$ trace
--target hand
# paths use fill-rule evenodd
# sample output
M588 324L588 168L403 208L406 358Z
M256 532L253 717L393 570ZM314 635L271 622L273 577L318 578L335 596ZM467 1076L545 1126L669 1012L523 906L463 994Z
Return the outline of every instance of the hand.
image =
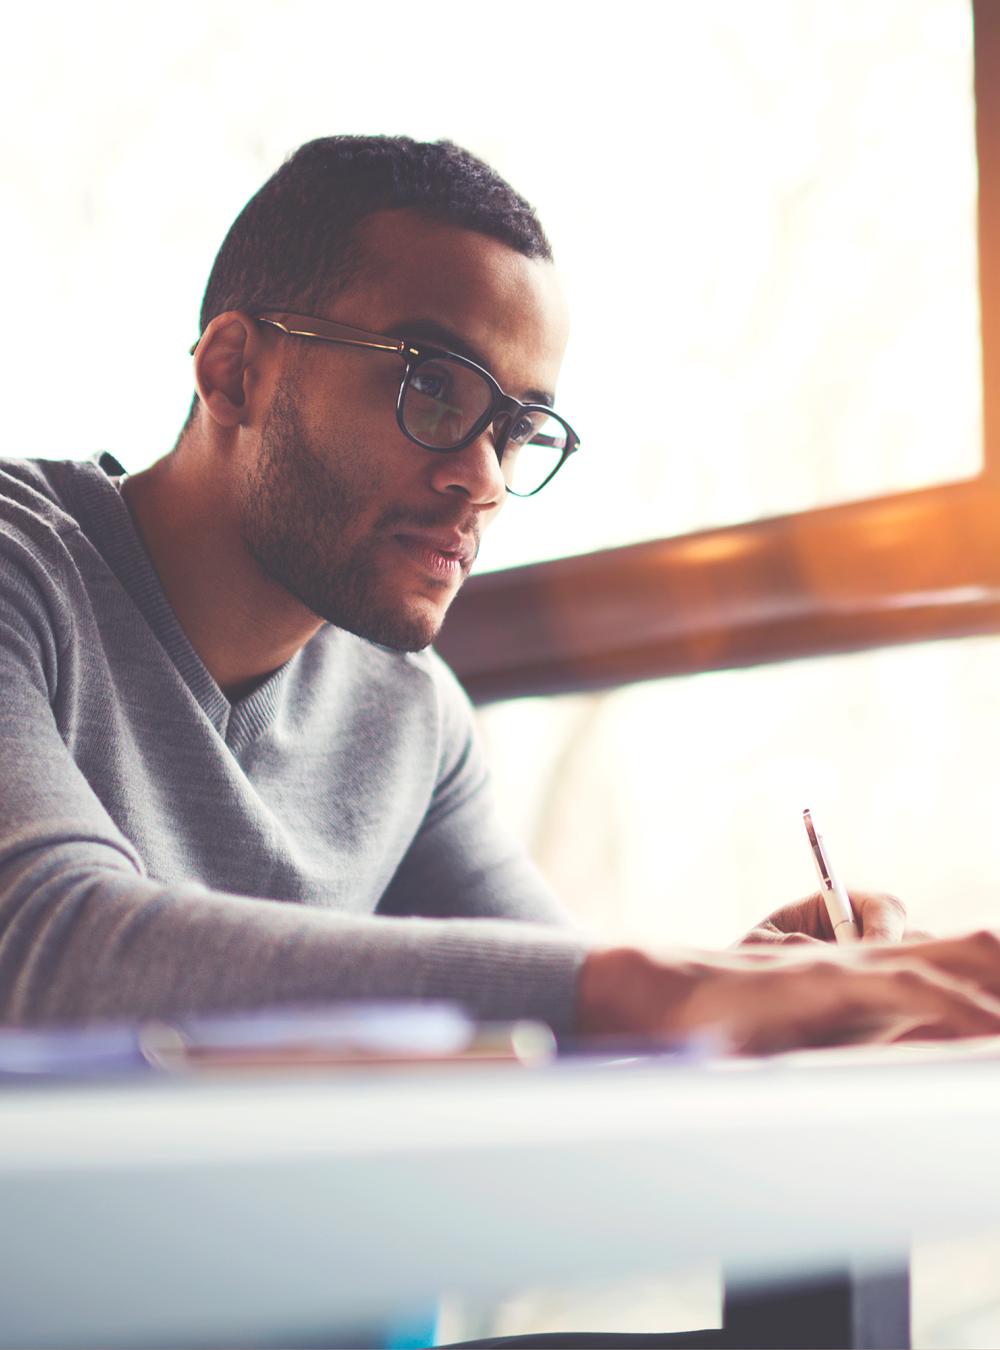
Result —
M741 945L834 942L833 928L821 893L816 894L778 909L749 932L741 941ZM887 894L854 891L849 895L863 942L899 943L904 939L906 915L905 907L897 897Z
M754 953L692 954L671 959L657 959L639 949L625 948L590 953L583 964L578 991L578 1030L585 1035L603 1037L622 1035L675 1044L701 1035L717 1041L730 1052L762 1054L800 1047L860 1042L888 1042L903 1039L918 1029L922 1037L946 1038L1000 1034L1000 999L985 991L987 966L990 986L1000 993L1000 938L993 936L991 945L968 950L959 943L931 942L931 960L919 957L920 947L880 946L817 954L812 947L781 953L761 962Z
M984 993L1000 999L1000 931L984 929L955 937L933 938L924 934L914 935L905 948L868 948L863 951L855 947L856 960L891 971L895 967L895 958L914 959L950 978L975 986Z

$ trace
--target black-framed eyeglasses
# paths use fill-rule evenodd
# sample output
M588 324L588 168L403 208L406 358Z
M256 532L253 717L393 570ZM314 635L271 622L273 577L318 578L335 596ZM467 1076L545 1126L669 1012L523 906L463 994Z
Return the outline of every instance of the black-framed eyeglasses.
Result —
M495 449L509 494L521 497L536 495L579 447L579 438L567 422L547 405L524 403L506 394L490 373L470 359L438 347L369 332L311 316L271 311L254 315L257 321L292 336L383 351L398 355L405 363L396 404L396 422L409 440L425 450L448 453L466 448L488 427L492 427Z

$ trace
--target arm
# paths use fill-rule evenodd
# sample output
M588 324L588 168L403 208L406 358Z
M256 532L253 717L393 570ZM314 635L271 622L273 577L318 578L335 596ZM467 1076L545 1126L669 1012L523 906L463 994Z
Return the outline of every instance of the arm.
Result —
M580 939L507 923L356 917L214 891L195 885L164 886L146 875L142 860L114 824L66 747L51 706L74 659L72 631L58 619L58 592L46 571L21 566L10 539L0 536L0 883L0 1020L25 1023L106 1017L164 1016L185 1011L244 1008L272 1003L305 1003L340 997L454 998L478 1017L535 1016L565 1029L572 1021L576 974L586 946Z
M906 1010L951 1032L996 1029L995 1006L925 970L831 972L832 962L816 967L825 995L817 1002L814 971L761 960L678 955L661 961L639 951L596 953L586 961L575 1020L576 977L589 944L556 925L560 914L547 909L548 928L487 919L351 917L189 885L165 885L150 878L134 848L115 825L67 748L80 714L68 692L85 677L64 587L57 585L58 557L39 553L38 540L24 536L18 550L0 529L0 1018L21 1022L117 1016L132 1017L347 997L452 998L480 1017L539 1016L561 1030L620 1031L673 1039L700 1029L728 1028L737 1048L761 1048L858 1033L858 1019ZM467 893L470 913L501 913L518 891L505 844L492 845L478 878L467 835L453 829L468 808L487 801L475 760L443 736L442 773L409 873L417 878L443 840L451 840L461 863L452 897Z
M855 1040L891 1040L920 1024L938 1035L991 1034L1000 1031L1000 1004L979 988L979 978L966 984L894 947L899 959L887 970L875 971L851 962L844 951L821 946L833 936L825 905L819 894L775 912L765 924L765 941L789 945L749 948L730 954L680 952L661 957L630 947L588 953L580 974L576 1031L587 1036L621 1035L674 1042L705 1034L722 1048L766 1053L796 1046ZM444 914L483 913L536 918L547 924L566 922L562 911L495 818L488 781L466 698L449 676L444 688L443 736L438 785L425 824L382 902L383 910ZM870 944L900 939L906 914L895 897L855 893L853 898L868 952L887 950ZM1000 996L1000 959L994 992Z
M745 949L734 953L677 952L662 956L634 948L591 951L584 959L579 980L576 1031L585 1036L626 1036L678 1042L703 1035L722 1049L756 1053L853 1040L892 1040L920 1025L928 1035L1000 1034L1000 1001L983 991L984 973L978 966L967 983L911 954L915 949L873 945L901 936L904 910L892 896L854 895L866 943L852 950L897 957L887 969L851 960L850 951L819 945L832 937L827 912L819 895L777 912L771 919L787 925L789 946ZM534 916L549 924L561 921L561 912L531 887L522 850L510 845L495 819L482 760L467 715L454 754L444 756L445 766L425 825L382 903L405 912L419 904L433 904L435 913L510 913L530 917L514 906L538 894ZM992 992L1000 996L1000 957Z
M1000 1005L914 962L903 971L838 967L835 962L767 961L763 967L752 952L716 957L685 953L661 960L631 949L586 954L583 942L560 930L478 920L351 918L191 887L166 888L150 880L71 759L53 723L46 677L46 655L26 616L8 604L0 614L0 793L0 1018L21 1022L109 1016L131 1017L358 996L456 998L477 1016L535 1016L588 1034L629 1033L672 1041L698 1031L721 1032L737 1050L766 1050L872 1034L901 1019L932 1021L946 1034L1000 1032ZM578 1013L574 1019L577 968L582 965Z

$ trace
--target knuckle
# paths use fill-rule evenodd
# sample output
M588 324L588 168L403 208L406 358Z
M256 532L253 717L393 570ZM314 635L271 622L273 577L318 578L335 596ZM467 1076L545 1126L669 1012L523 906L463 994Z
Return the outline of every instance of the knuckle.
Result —
M914 992L927 988L929 981L927 974L913 967L907 967L895 973L895 980L898 986L907 991Z
M843 978L843 968L834 960L827 957L818 957L811 962L808 969L808 978L812 981L827 986Z
M970 935L970 942L985 956L993 956L1000 959L1000 934L996 929L982 928Z

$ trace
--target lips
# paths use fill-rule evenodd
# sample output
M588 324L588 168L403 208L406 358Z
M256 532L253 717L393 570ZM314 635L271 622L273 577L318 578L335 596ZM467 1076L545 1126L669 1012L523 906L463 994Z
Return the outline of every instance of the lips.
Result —
M409 531L401 532L396 535L397 540L412 552L418 551L430 555L439 555L444 564L459 565L464 570L468 570L476 558L477 548L474 540L459 531L447 530L435 531Z

